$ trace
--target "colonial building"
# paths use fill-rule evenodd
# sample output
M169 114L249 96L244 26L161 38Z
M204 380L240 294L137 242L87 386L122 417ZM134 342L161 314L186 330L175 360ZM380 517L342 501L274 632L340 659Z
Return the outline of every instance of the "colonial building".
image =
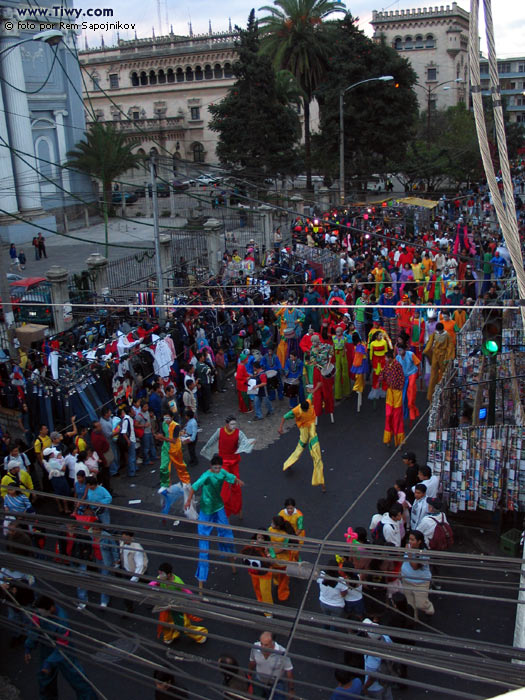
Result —
M148 154L154 149L161 155L173 158L176 166L178 160L200 164L217 162L215 149L219 135L209 129L210 114L207 106L221 100L234 82L232 65L236 55L234 45L236 33L230 31L199 36L177 36L172 33L166 36L129 40L119 40L117 46L82 50L79 58L84 67L85 85L84 102L89 118L111 123L126 133L128 141L138 146L137 151ZM134 178L143 179L143 174L137 173Z
M498 72L501 94L505 101L505 108L509 121L525 124L525 57L511 58L498 61ZM483 94L490 95L489 82L489 71L487 59L480 59L480 75Z
M418 83L415 87L421 110L441 109L466 101L468 82L468 55L469 13L453 3L446 6L402 10L374 11L371 23L374 29L374 39L378 40L383 36L387 43L410 61L412 67L418 76Z
M42 0L32 8L35 14L29 19L20 15L20 9L28 8L26 2L0 0L0 100L0 224L6 240L17 243L29 240L40 230L35 225L56 230L56 225L63 226L63 214L68 211L72 217L80 212L82 207L74 195L92 202L91 184L88 178L60 166L66 162L66 154L83 135L85 130L84 110L81 98L81 79L75 45L76 37L73 31L63 30L64 40L55 46L32 40L33 36L46 29L59 28L60 18L54 18L52 8L57 5L51 0ZM71 7L71 2L63 2L63 8Z

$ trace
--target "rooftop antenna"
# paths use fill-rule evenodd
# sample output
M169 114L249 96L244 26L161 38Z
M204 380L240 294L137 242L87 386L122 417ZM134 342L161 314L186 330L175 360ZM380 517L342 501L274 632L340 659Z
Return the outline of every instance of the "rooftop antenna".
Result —
M232 31L231 16L230 18L229 16L229 32L233 32Z
M157 0L157 14L158 24L160 36L164 35L163 34L162 15L161 0Z
M190 18L189 25L189 36L192 37L193 37L193 32L191 19Z

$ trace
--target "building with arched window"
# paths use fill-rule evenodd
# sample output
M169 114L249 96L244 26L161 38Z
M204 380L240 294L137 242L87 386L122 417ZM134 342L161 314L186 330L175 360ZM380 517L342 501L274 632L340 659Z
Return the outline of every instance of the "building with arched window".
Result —
M166 36L129 40L119 40L117 46L88 49L79 52L79 57L87 75L95 78L85 80L84 98L87 112L96 114L99 121L111 121L127 135L128 140L148 154L155 147L161 156L172 155L170 161L178 173L184 174L184 163L218 163L215 152L218 136L207 127L211 117L208 106L221 100L235 80L233 73L236 33L231 31L197 36L179 36L172 34ZM140 179L141 174L134 172L129 176Z
M419 85L415 86L421 110L444 108L466 101L469 77L467 67L469 23L469 13L453 2L452 5L373 12L372 26L374 30L374 39L378 41L382 38L408 60L418 76Z

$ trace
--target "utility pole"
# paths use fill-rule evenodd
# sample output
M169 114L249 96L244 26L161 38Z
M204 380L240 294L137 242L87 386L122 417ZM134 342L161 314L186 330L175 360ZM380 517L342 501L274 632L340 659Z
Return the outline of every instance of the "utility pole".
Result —
M339 160L340 170L339 174L340 206L344 208L345 200L345 176L344 153L344 98L345 90L341 88L339 95Z
M164 282L162 272L160 253L160 240L158 204L157 194L156 171L155 155L152 154L149 161L150 165L151 191L153 212L154 235L155 251L155 260L156 272L158 280L158 296L159 320L164 323L166 319L165 297L164 290ZM148 189L146 189L146 196L149 195Z
M10 244L2 241L0 243L0 291L1 303L6 331L7 337L9 354L15 362L17 358L17 352L14 343L14 316L11 302L9 282L7 276L9 269L9 265L10 257L9 252Z

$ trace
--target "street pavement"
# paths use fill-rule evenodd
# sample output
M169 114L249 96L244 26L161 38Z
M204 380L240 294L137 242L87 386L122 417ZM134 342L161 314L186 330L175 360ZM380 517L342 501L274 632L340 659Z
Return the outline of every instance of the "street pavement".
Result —
M398 451L380 476L375 476L393 453L381 443L384 417L382 405L374 412L372 402L365 399L360 413L356 414L356 400L354 396L336 406L335 423L331 424L328 415L320 418L318 429L325 469L327 493L311 486L312 463L306 451L296 466L284 473L281 465L296 445L298 434L293 421L287 421L288 431L280 438L277 433L277 426L288 401L276 402L275 416L254 423L249 415L239 415L239 426L248 436L258 438L253 454L241 456L241 477L244 481L244 520L232 517L231 524L265 529L288 497L294 497L304 516L307 536L323 538L344 515L329 539L344 541L343 535L349 526L368 526L376 501L406 470ZM509 603L480 606L480 600L458 599L435 592L432 597L437 613L429 623L442 633L507 644L512 644L514 607ZM192 524L182 522L177 529L159 525L160 521L130 513L113 515L112 522L124 525L163 528L165 534L153 537L157 553L150 555L149 574L153 576L161 560L168 560L186 583L195 585L195 563L185 558L187 552L179 536L196 531ZM231 653L246 667L249 659L249 644L257 640L260 632L235 623L220 623L211 619L203 621L212 636L203 647L185 638L177 640L170 649L216 661L220 654ZM151 625L122 618L123 602L115 599L102 613L98 607L78 613L75 609L75 590L60 586L71 594L71 615L74 625L100 623L100 636L108 642L122 637L131 644L136 633L155 640L156 618L145 605L137 609L139 613L152 619ZM158 468L143 467L136 478L122 477L113 481L116 505L128 505L128 500L140 500L140 504L129 507L159 512ZM320 665L299 660L295 662L295 676L300 680L335 688L332 670L321 664L324 660L342 662L342 652L311 642L294 641L291 652L314 657ZM108 699L144 700L154 696L127 672L125 677L83 658L88 676ZM36 697L36 660L25 668L21 649L9 649L4 634L0 643L0 672L10 676L25 698ZM241 568L234 577L228 566L211 564L208 585L209 590L254 598L248 574ZM220 675L209 665L186 659L173 662L178 674L190 673L184 684L203 698L221 697L217 692L200 685L200 678L221 683ZM442 676L434 671L410 669L410 679L471 692L481 697L495 696L497 688ZM230 390L216 399L211 413L202 418L201 445L232 410L235 400L231 381ZM427 432L425 416L409 437L406 447L415 451L421 463L425 463ZM276 620L283 606L292 610L299 605L305 589L305 581L292 580L290 600L275 607ZM394 697L413 699L431 695L434 699L455 697L455 693L407 689L394 692ZM305 616L319 613L318 586L314 581L306 601ZM329 698L330 692L302 687L296 694L306 699ZM141 643L136 653L156 660L160 653ZM178 546L179 555L163 556L163 542ZM71 689L61 680L60 700L74 698ZM208 466L201 456L200 465L190 472L193 480ZM456 549L467 552L471 544L458 538ZM464 577L483 576L460 569L453 576ZM369 486L352 511L345 515L351 504ZM422 414L426 407L425 395L419 394L419 402ZM272 623L261 616L260 631ZM107 630L106 623L120 627L120 632ZM236 642L221 641L223 636L234 638ZM501 593L497 586L486 595ZM98 597L90 593L92 603L98 602ZM450 586L449 590L473 590ZM128 666L128 662L121 662L119 670ZM313 562L313 554L303 557ZM501 581L509 582L502 572Z

